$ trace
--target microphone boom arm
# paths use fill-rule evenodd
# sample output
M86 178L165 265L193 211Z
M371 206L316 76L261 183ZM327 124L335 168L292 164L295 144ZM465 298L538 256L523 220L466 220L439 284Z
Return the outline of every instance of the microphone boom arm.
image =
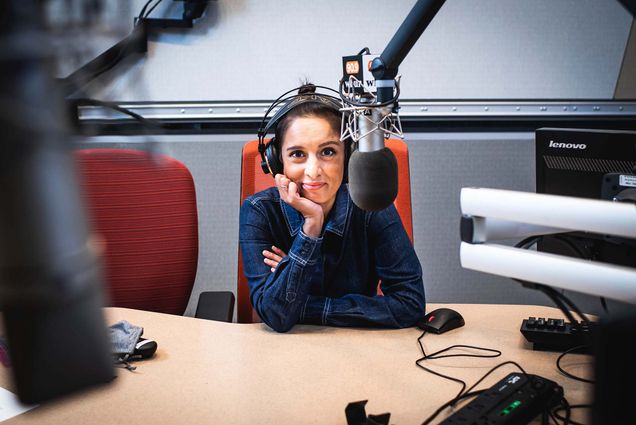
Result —
M394 80L397 75L399 66L414 45L436 15L446 0L418 0L379 57L373 60L370 69L373 75L376 80ZM390 99L393 97L393 85L389 87L378 87L378 101L381 103Z

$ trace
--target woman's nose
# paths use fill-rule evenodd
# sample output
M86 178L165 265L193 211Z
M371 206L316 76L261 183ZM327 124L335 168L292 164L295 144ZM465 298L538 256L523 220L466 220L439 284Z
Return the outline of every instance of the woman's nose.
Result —
M309 156L306 165L305 170L305 174L309 177L314 179L320 175L321 171L321 166L320 162L318 158L314 156Z

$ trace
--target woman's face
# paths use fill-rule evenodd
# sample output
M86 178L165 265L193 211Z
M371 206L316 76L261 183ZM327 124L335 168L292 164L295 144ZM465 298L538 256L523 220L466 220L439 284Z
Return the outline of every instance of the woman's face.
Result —
M326 119L318 117L300 117L294 119L286 130L281 148L281 152L285 175L291 180L298 184L300 195L322 206L326 214L331 209L344 176L345 151L338 132L334 130Z

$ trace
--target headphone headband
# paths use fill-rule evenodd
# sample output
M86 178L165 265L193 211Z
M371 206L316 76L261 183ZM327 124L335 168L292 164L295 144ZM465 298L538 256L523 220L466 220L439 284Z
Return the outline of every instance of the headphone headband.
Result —
M264 115L258 131L258 150L262 159L261 166L264 172L273 176L278 173L282 173L283 167L279 157L277 143L274 136L266 146L265 142L265 138L269 130L273 127L288 113L293 109L305 103L318 103L337 112L344 106L340 98L326 94L311 92L313 93L291 94L289 93L296 92L305 86L301 86L288 91L282 95L272 103ZM265 123L269 114L279 105L282 105L270 119ZM337 93L335 90L322 86L312 86Z
M261 141L268 132L276 123L292 109L304 103L314 102L321 103L336 110L340 110L343 106L342 100L338 97L327 94L317 93L289 94L295 92L305 86L301 86L292 89L284 93L272 103L264 115L258 131L258 137ZM328 87L313 85L313 87L329 91L338 94L337 91ZM265 124L267 118L272 111L281 104L283 105Z

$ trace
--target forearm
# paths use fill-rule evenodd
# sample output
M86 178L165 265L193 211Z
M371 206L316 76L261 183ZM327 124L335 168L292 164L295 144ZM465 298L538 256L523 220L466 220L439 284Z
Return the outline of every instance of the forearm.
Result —
M339 298L333 298L309 295L306 299L299 320L303 323L338 326L373 327L402 328L412 326L423 317L425 309L425 300L421 276L413 280L400 283L398 288L393 288L383 295L373 296L368 296L360 294L349 294Z

